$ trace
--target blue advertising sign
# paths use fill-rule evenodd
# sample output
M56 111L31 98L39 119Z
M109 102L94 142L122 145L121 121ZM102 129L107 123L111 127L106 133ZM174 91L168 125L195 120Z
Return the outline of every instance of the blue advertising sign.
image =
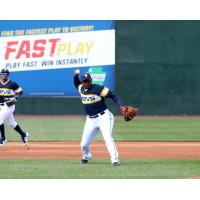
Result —
M61 20L57 21L53 20L43 21L39 21L35 20L31 21L0 21L0 64L1 68L8 68L11 73L11 79L19 83L24 91L24 96L65 96L69 97L74 96L79 96L73 84L73 74L75 69L80 69L81 73L86 72L90 72L94 83L102 84L114 91L115 73L115 25L114 21L104 20L92 21L67 21Z

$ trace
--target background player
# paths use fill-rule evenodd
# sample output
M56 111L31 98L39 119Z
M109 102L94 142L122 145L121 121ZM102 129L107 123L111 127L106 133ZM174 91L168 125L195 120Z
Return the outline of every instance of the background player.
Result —
M17 98L22 95L23 91L22 89L17 83L10 80L9 79L9 70L7 69L3 69L1 70L0 89L0 131L1 133L0 146L3 146L7 141L6 137L5 136L4 121L6 121L13 129L19 133L24 144L25 146L28 142L28 133L25 133L20 127L17 123L14 118L13 113L15 110L15 103L17 102Z
M86 121L83 132L81 144L81 147L83 154L82 164L86 164L92 157L89 146L92 141L100 128L101 131L111 158L111 163L115 166L119 166L120 164L118 153L114 141L112 137L112 130L114 122L114 118L112 113L107 109L105 102L105 98L111 98L121 109L123 108L122 103L118 96L112 92L106 87L96 84L92 84L92 79L89 73L83 73L81 76L81 82L78 77L80 72L79 70L75 70L74 75L74 85L78 90L81 96L83 105L87 116Z

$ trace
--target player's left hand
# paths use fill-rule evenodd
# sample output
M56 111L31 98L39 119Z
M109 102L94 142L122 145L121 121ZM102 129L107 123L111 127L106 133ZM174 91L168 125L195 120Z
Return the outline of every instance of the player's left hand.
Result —
M125 121L129 121L133 119L138 113L138 108L137 108L130 106L121 106L120 109L121 112L123 117L124 117Z

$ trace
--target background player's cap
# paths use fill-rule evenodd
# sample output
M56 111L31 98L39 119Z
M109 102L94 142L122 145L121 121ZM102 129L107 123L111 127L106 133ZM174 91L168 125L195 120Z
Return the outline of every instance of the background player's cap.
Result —
M7 74L8 76L10 72L9 71L7 68L5 68L1 70L2 75L3 74Z
M81 82L87 80L91 80L92 79L90 74L88 73L83 73L81 76Z

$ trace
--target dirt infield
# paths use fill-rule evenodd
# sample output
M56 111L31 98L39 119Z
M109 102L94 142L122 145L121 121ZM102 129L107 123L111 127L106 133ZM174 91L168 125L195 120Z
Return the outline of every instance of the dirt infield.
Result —
M119 152L121 158L191 158L200 159L200 142L116 142L117 148ZM10 142L0 148L0 158L18 158L22 159L35 158L62 159L69 158L82 158L82 153L80 149L79 142L30 142L28 146L24 146L19 142ZM110 158L108 153L104 142L94 142L91 146L91 150L94 158Z

